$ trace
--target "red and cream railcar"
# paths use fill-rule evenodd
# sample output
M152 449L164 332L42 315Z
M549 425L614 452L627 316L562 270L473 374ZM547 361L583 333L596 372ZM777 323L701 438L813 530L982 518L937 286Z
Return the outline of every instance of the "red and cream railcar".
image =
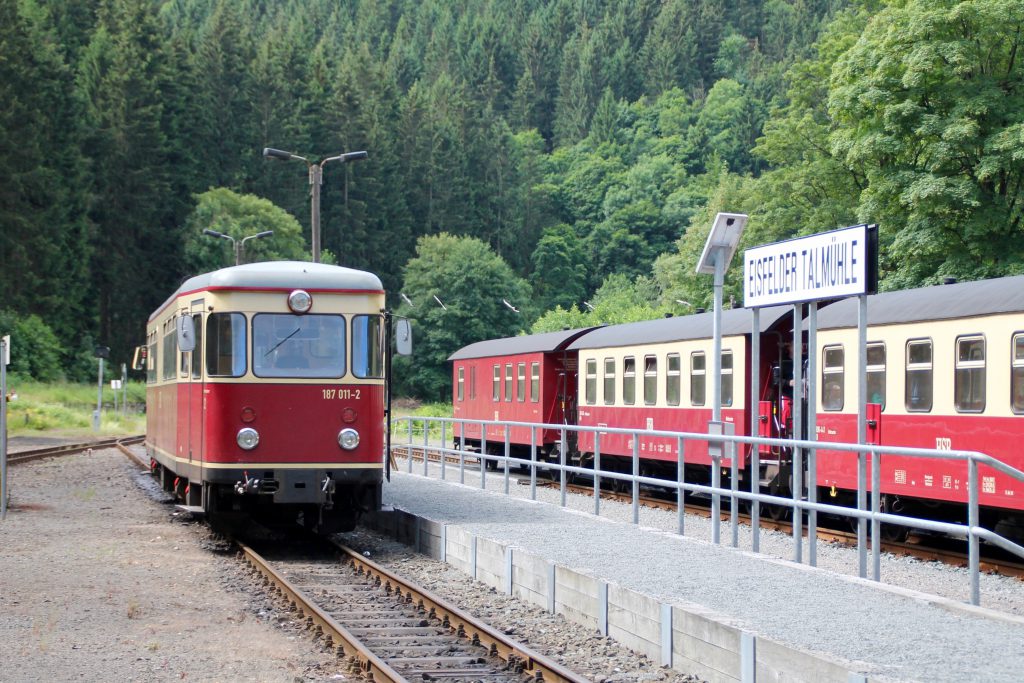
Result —
M1024 277L1010 277L878 294L868 298L867 365L868 441L872 443L943 450L978 450L1019 469L1024 466ZM858 355L856 300L845 300L823 308L818 317L819 370L816 430L821 441L856 442ZM883 448L880 475L885 510L964 519L967 496L967 467L963 462L884 455ZM1024 510L1024 488L1019 481L983 466L979 469L980 499L990 523L1017 516ZM825 495L850 499L858 486L856 457L822 449L817 458L817 482Z
M455 419L524 422L538 424L575 424L577 369L575 353L565 351L569 344L593 328L586 328L476 342L465 347L448 357L453 363L453 415ZM556 429L532 430L526 427L509 427L510 456L529 459L532 445L536 445L539 459L556 458L562 434ZM489 425L483 434L480 424L458 424L454 427L457 444L464 438L467 448L480 451L486 439L486 452L497 455L504 455L506 436L504 426Z
M351 528L361 511L379 507L383 467L385 404L385 346L384 290L374 274L335 266L302 262L266 262L226 268L189 279L151 316L147 329L147 448L155 473L190 506L210 514L240 512L252 515L294 516L305 525L322 531Z
M580 426L707 433L712 416L711 399L711 378L713 346L713 313L703 313L599 328L573 342L569 348L579 354L578 422ZM736 435L750 435L749 393L751 313L737 308L722 313L721 382L722 421L734 424ZM637 445L643 475L676 477L678 438L641 436ZM784 331L792 328L786 308L778 307L761 310L761 368L778 365ZM602 433L599 439L603 470L615 458L627 469L635 447L630 435ZM684 442L688 481L708 481L711 463L706 442ZM584 462L592 461L597 446L594 432L581 432L578 445ZM776 403L779 398L770 374L758 396ZM742 468L746 468L750 454L745 453Z

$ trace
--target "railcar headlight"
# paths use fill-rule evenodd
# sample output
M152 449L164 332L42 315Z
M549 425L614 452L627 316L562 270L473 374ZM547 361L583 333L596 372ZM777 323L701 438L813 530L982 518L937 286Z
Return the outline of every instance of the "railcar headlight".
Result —
M356 448L359 444L360 439L359 434L355 429L349 428L345 428L338 433L338 443L343 449L352 450Z
M288 305L291 311L298 314L302 314L306 313L311 309L312 299L310 294L303 290L293 290L288 296Z
M236 437L236 441L241 448L245 450L251 450L257 446L259 442L259 435L257 431L250 427L240 429Z

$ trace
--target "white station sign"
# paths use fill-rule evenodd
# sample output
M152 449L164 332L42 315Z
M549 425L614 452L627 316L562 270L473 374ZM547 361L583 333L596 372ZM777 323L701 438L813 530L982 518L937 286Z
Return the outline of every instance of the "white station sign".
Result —
M873 293L877 288L877 226L860 225L748 249L744 254L744 306L748 308L830 299Z

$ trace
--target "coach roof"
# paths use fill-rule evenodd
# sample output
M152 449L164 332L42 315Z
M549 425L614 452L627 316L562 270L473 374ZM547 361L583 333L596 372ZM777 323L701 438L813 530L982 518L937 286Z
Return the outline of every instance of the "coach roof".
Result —
M466 346L453 353L447 360L457 360L515 355L529 353L557 352L565 349L569 343L596 328L583 328L481 341Z
M373 293L383 293L383 287L379 278L371 273L339 266L308 262L290 261L269 261L228 267L189 278L161 306L152 316L151 320L170 303L183 294L210 289L240 289L260 290L289 289L361 291Z
M570 349L608 348L709 338L713 337L713 311L691 315L658 319L610 326L597 329L572 343ZM725 336L751 333L752 311L745 309L730 309L722 312L721 334ZM774 306L761 309L759 324L761 332L768 330L792 310L788 307Z
M868 325L877 325L909 323L1024 311L1024 275L881 293L867 297ZM818 326L821 330L857 326L857 298L842 300L822 308L818 315Z

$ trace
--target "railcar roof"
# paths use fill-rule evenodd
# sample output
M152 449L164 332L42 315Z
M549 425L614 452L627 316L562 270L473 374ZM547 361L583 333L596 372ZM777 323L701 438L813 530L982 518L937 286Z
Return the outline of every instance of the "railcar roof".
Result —
M877 294L867 297L868 325L878 325L920 322L1005 313L1024 312L1024 275L945 285L939 285ZM857 326L857 298L848 298L821 308L818 314L818 329L831 329Z
M191 277L182 284L149 319L154 318L171 302L184 293L209 289L277 289L300 288L314 290L349 290L373 292L384 291L380 279L372 273L339 266L311 262L289 261L269 261L229 267Z
M477 358L481 358L543 352L554 352L564 350L572 341L596 328L589 327L575 329L481 341L466 346L453 353L448 359L450 361Z
M598 329L578 339L570 345L569 349L585 349L630 346L641 344L663 343L713 337L713 312L709 311L704 313L609 326ZM722 312L721 331L723 337L751 332L752 314L749 309L730 309ZM784 316L793 309L783 306L761 308L759 324L762 332L769 330Z

